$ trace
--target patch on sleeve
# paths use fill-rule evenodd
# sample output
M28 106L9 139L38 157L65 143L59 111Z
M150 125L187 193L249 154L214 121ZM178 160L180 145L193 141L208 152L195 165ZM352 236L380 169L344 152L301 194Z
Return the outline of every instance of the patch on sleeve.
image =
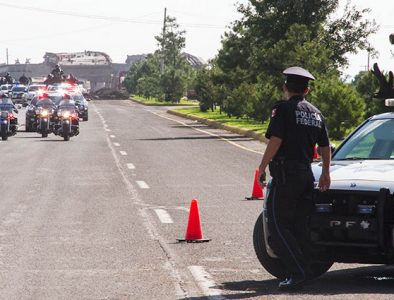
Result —
M276 116L276 111L277 109L276 108L272 110L271 116L272 118Z

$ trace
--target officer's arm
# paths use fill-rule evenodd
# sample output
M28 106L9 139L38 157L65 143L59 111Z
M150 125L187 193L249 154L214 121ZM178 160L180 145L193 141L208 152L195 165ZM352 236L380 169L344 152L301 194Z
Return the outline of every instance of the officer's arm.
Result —
M322 167L322 173L319 180L319 190L323 192L329 189L331 181L330 178L330 172L331 154L331 150L330 146L324 146L326 147L321 147Z
M271 161L276 154L280 147L282 142L281 138L272 135L268 143L262 159L261 163L259 167L259 174L265 176L265 170L270 161Z

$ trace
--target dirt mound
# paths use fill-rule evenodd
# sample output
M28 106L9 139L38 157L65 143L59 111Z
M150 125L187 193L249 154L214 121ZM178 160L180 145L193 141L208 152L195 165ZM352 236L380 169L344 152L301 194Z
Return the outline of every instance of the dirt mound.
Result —
M92 97L93 99L110 100L120 99L121 100L129 99L129 93L128 95L127 91L114 89L106 88L102 88L92 93Z

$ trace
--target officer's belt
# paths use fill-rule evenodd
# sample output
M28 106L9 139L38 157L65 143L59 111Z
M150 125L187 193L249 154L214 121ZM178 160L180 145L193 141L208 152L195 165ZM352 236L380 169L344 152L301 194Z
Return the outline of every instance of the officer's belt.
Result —
M281 158L277 159L274 159L273 162L279 165L283 165L284 166L286 170L293 170L291 169L298 170L311 170L311 164L306 162L301 162L294 160L288 160Z

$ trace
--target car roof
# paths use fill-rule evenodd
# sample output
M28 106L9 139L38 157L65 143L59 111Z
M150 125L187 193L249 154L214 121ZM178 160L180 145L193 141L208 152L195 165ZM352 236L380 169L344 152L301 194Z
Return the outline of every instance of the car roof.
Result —
M388 113L384 113L377 115L372 116L370 119L371 120L388 119L394 119L394 112L386 112Z

